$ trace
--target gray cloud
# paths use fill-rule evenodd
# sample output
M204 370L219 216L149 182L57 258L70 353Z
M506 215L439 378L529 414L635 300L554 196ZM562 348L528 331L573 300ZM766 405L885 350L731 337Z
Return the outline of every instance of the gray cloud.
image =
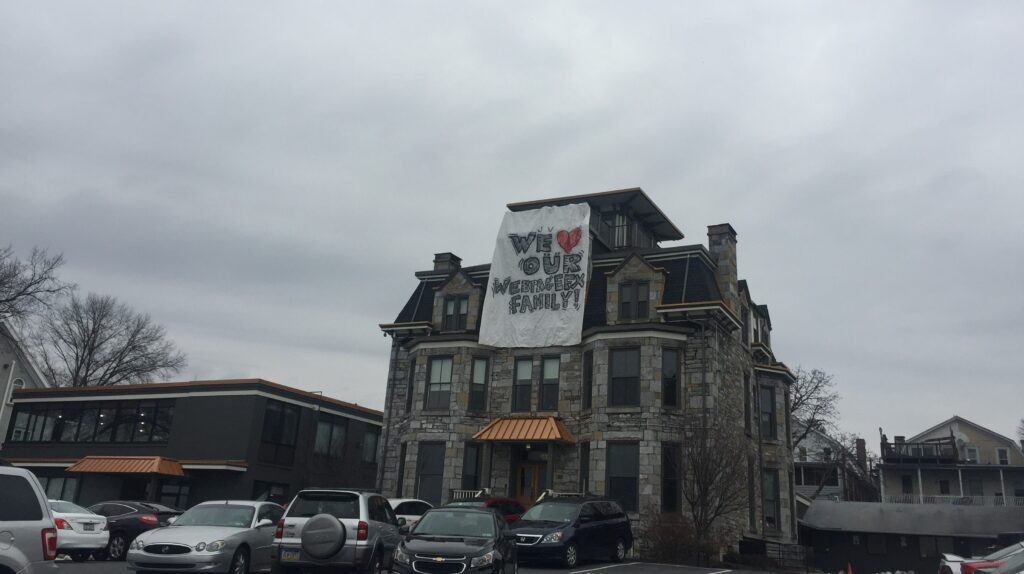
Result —
M771 306L777 355L785 362L834 371L842 389L844 426L872 439L878 425L906 435L957 413L1009 434L1022 414L1011 400L1021 381L1013 358L1023 343L1021 198L1024 79L1018 72L1024 7L1014 3L967 4L948 2L734 5L703 3L622 4L308 3L288 8L242 3L146 5L106 2L0 6L0 75L4 80L0 128L0 240L24 251L37 244L67 253L66 276L88 290L114 294L163 322L191 358L189 377L260 376L381 407L389 349L375 325L393 319L436 251L456 251L468 264L487 262L505 202L641 185L687 234L687 243L703 242L705 225L729 220L739 231L740 267L757 299Z

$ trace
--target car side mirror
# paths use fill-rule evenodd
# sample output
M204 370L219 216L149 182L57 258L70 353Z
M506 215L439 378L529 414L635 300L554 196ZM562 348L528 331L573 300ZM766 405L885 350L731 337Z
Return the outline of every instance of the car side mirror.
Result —
M170 524L174 524L177 521L178 517L176 516L172 516L167 519L167 522L170 526Z
M275 524L274 521L268 518L264 518L264 519L259 520L256 525L257 528L259 528L267 526L272 526Z
M407 524L400 524L399 528L398 529L399 534L400 534L404 535L409 533L410 529L409 525Z
M397 525L401 527L402 526L407 525L407 519L403 517L398 517L397 521Z

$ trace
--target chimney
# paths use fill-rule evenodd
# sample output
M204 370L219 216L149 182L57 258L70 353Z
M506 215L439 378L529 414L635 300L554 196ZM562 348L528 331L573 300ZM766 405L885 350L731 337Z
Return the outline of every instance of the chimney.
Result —
M435 254L434 263L434 271L444 272L449 274L459 270L461 267L461 258L449 252Z
M855 447L856 451L856 457L857 463L862 469L867 470L867 462L866 445L865 440L861 438L857 438Z
M708 242L711 259L717 264L715 277L722 292L722 298L728 308L738 316L740 311L738 292L738 279L736 245L736 232L728 222L715 225L708 226Z

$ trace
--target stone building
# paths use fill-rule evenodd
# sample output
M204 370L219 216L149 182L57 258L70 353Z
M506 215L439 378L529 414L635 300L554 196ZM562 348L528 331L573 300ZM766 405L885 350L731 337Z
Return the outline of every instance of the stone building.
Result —
M479 318L488 286L490 265L463 266L453 253L436 254L433 268L415 273L418 283L394 321L380 326L393 340L387 386L380 486L385 494L444 502L460 491L487 487L496 495L515 497L528 506L546 489L601 494L619 499L641 530L656 512L685 512L680 469L687 424L721 404L737 405L730 421L743 442L747 490L746 510L731 517L736 535L785 542L795 541L792 446L788 427L790 371L774 357L770 343L771 321L766 306L755 304L747 284L738 278L735 230L728 224L708 226L708 245L658 245L684 236L640 188L508 205L511 212L584 202L590 205L591 265L586 295L581 345L538 348L495 348L478 344Z

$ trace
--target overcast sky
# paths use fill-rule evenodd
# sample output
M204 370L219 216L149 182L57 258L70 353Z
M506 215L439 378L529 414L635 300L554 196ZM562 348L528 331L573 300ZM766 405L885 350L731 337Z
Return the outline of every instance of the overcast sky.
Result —
M641 186L687 236L685 243L706 243L706 225L729 221L738 232L739 276L748 280L755 300L770 306L776 356L791 366L817 367L834 374L842 395L842 426L877 446L877 429L910 436L957 413L1011 437L1023 412L1020 355L1024 350L1024 230L1024 73L1024 2L595 3L545 2L111 2L6 2L0 5L0 241L24 254L36 245L66 254L63 276L86 290L113 295L162 322L190 360L183 378L258 377L382 408L390 343L376 325L393 320L436 252L453 251L468 264L487 263L506 202Z

